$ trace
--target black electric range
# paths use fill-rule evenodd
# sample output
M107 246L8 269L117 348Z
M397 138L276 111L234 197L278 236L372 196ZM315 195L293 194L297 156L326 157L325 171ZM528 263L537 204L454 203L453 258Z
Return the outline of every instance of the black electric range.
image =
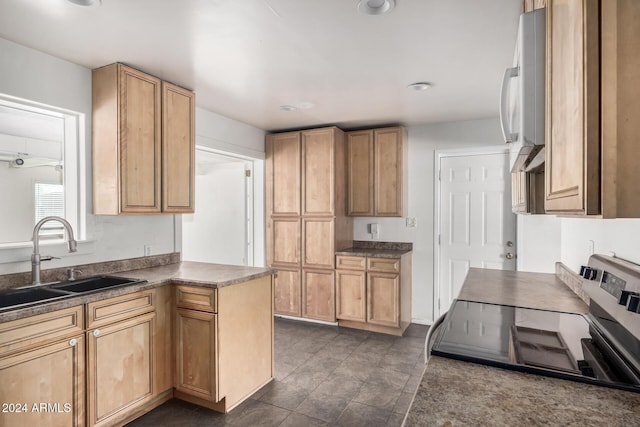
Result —
M587 315L492 304L462 300L455 300L436 335L430 354L520 371L640 392L640 266L614 258L601 255L592 255L588 265L580 269L584 280L583 287L591 297L590 309Z

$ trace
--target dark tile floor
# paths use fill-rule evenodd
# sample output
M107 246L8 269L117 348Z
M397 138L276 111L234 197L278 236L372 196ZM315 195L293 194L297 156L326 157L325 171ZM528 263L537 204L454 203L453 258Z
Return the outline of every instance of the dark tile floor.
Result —
M247 400L226 415L173 399L128 425L132 427L163 426L274 426L290 427L327 426L400 426L424 371L423 349L427 326L412 324L402 338L356 330L276 318L275 325L275 380L258 391Z

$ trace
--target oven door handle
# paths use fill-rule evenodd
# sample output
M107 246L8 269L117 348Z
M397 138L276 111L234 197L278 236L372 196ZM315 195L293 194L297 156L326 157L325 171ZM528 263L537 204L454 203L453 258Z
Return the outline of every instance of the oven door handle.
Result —
M425 342L425 355L424 360L425 358L425 364L428 362L430 354L430 343L432 336L437 328L443 323L446 316L448 312L444 312L431 326L428 330L426 335Z

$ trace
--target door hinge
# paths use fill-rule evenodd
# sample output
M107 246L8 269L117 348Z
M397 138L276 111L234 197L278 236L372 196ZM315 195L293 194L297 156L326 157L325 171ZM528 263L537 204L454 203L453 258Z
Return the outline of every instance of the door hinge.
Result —
M440 304L440 300L439 298L437 302L438 306L438 310L440 310L441 306Z
M441 245L441 234L438 234L438 245Z
M251 177L251 170L245 170L245 176L247 177Z
M441 170L438 170L438 181L441 181Z

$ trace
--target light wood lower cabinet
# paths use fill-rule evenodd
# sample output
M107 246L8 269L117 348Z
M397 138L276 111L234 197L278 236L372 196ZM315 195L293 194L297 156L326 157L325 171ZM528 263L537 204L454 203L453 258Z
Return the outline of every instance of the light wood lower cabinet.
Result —
M176 304L176 332L175 397L201 405L220 412L228 412L273 379L274 371L273 346L273 279L269 276L217 289L207 289L214 293L213 299L217 302L215 312L213 306L196 310L181 307L182 303L178 300ZM203 289L198 287L179 286L181 292Z
M336 256L336 265L340 267L336 272L336 316L340 326L355 328L396 335L402 335L411 321L411 254L407 253L400 258L386 258L343 256Z
M274 292L275 296L274 301L274 311L278 314L300 317L302 315L301 306L301 270L291 270L279 269L278 273L275 279L274 288Z
M217 348L216 331L217 327L216 314L179 308L176 311L176 340L177 344L176 353L176 390L212 402L216 402L220 400L217 393Z
M366 322L366 275L365 271L358 271L342 270L338 269L336 272L336 317L339 319Z
M54 427L85 426L85 344L83 335L77 335L40 347L9 356L0 358L0 402L3 406L0 411L0 426L49 426Z
M313 319L331 322L335 322L335 301L334 270L303 270L303 279L302 281L303 295L302 313L303 317Z
M85 425L85 359L84 320L83 305L11 321L0 324L0 404L4 405L0 410L0 426L48 426L61 427Z
M101 426L110 425L127 418L131 413L151 399L154 393L154 353L155 313L150 313L87 332L88 350L88 364L87 381L89 394L88 403L88 413L89 425Z

